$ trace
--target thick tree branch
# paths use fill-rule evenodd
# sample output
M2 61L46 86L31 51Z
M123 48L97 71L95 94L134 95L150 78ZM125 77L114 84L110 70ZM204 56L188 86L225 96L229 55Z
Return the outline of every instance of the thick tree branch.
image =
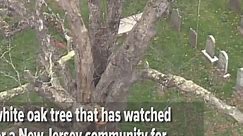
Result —
M37 36L41 44L41 52L39 56L39 60L38 61L41 68L41 74L37 76L39 78L32 76L31 72L26 70L26 77L27 77L29 82L30 82L29 90L34 90L42 96L62 107L69 107L66 105L68 105L72 104L73 100L74 100L65 89L61 86L59 77L58 76L57 67L54 62L58 61L60 55L57 53L54 47L50 46L50 35L48 35L48 29L44 23L44 16L42 11L43 5L47 6L47 2L46 4L44 0L37 0L36 2L36 6L35 10L36 10L34 19L35 21L35 26L37 34Z
M28 12L26 8L24 3L22 1L16 0L0 0L0 7L3 7L8 9L8 10L12 12L12 16L13 15L15 14L23 18L27 17L25 16Z
M0 102L4 102L9 100L14 97L17 96L24 94L26 91L27 93L28 87L31 85L27 83L27 84L22 85L16 88L15 88L8 90L0 92Z
M227 105L226 103L219 99L210 92L202 87L196 84L190 80L186 80L185 78L179 76L173 75L167 75L159 72L159 71L152 69L146 69L145 71L144 69L143 76L146 78L150 79L163 85L163 86L167 86L171 87L171 86L175 87L184 92L187 93L193 94L200 97L207 103L213 106L217 109L221 111L235 119L237 122L242 123L243 123L243 113L235 107L233 106Z
M45 21L44 19L44 24L49 27L52 27L59 33L63 36L63 39L65 39L67 44L66 45L66 46L69 52L70 51L72 50L72 38L68 33L68 29L66 29L64 24L65 20L65 17L62 19L59 14L55 14L50 7L48 7L48 11L51 13L43 12L44 17Z
M75 99L61 86L52 82L51 83L51 79L46 81L45 81L40 77L44 75L39 75L39 77L37 77L33 76L29 70L25 70L25 78L30 82L30 86L28 86L28 90L31 91L35 91L41 96L50 101L54 103L60 107L65 108L70 108L75 101Z
M24 25L24 28L28 26L25 25L31 25L29 26L35 25L37 36L41 44L41 49L42 51L40 55L40 60L38 60L40 65L40 66L44 68L41 70L45 71L40 75L39 76L43 78L34 79L36 78L32 76L31 75L29 71L29 77L32 77L29 80L30 83L24 85L20 85L19 87L6 91L0 93L1 96L0 101L3 100L7 100L15 96L20 95L24 93L28 90L34 90L44 97L55 103L60 106L65 107L66 107L71 104L74 100L66 90L61 85L59 80L58 73L63 73L64 83L68 84L70 82L64 79L68 79L67 71L64 63L54 63L57 62L62 62L62 57L59 61L59 54L56 54L55 50L56 49L51 46L50 45L50 35L48 35L48 29L44 23L45 23L47 15L46 13L42 11L42 7L43 3L46 7L47 5L44 0L37 0L36 3L36 9L35 7L36 12L35 16L29 18L23 19L25 20L21 22L20 26ZM62 21L58 20L61 25L62 32L63 32L67 41L68 42L70 38L67 34ZM59 16L53 16L57 18L54 19L61 19L56 17L58 17ZM16 3L13 3L13 6L16 6ZM69 78L69 79L71 83L71 79Z
M79 1L77 0L68 1L64 0L59 0L58 2L61 7L67 12L68 18L72 33L72 36L74 40L75 48L75 54L76 72L77 72L76 76L77 88L76 95L75 95L77 100L81 102L88 102L90 101L91 93L94 87L93 84L93 59L91 49L88 32L85 25L79 10Z
M134 81L134 71L138 63L143 56L146 50L149 45L149 43L155 35L155 31L154 29L156 21L164 14L168 7L169 3L165 0L149 0L146 7L141 19L135 26L131 32L129 33L127 38L125 42L118 51L111 56L109 60L109 63L98 84L96 87L95 93L92 101L105 102L122 102L126 101L127 96L129 87L131 86Z
M15 88L8 90L0 92L0 102L3 102L9 100L14 97L17 96L21 95L27 92L28 91L35 91L43 97L58 105L60 107L64 108L68 108L72 106L73 102L75 102L74 98L64 89L60 86L51 86L51 83L47 81L40 80L40 79L33 76L32 75L30 72L31 71L26 70L25 73L26 73L25 75L28 79L30 83L27 83Z
M51 40L50 43L52 44L56 44L56 46L60 45L62 46L70 52L68 53L74 53L74 51L72 51L72 38L68 33L68 29L66 29L64 24L65 20L65 17L62 19L59 14L55 14L51 8L46 3L47 8L50 13L44 12L43 11L44 20L44 24L49 27L54 27L54 29L62 35L66 42L65 46L63 43L59 42L55 42L55 40L49 39ZM75 93L76 88L74 85L73 77L72 76L69 66L64 63L54 63L58 65L55 66L55 72L57 73L58 77L62 77L62 84L66 90L68 90L72 95L74 91ZM58 57L59 61L57 62L61 62L63 58L59 59ZM59 57L61 57L60 55Z
M1 28L3 33L5 37L10 37L21 31L33 26L33 19L30 11L26 6L24 1L10 0L0 0L0 8L6 9L7 11L5 16L7 16L11 18L14 18L15 23L13 24L8 24L8 27L4 26L6 27ZM0 22L4 21L1 18L0 17Z
M29 17L29 18L24 19L18 22L14 23L14 25L10 26L8 30L4 31L5 38L6 37L11 37L15 35L15 34L20 32L28 28L34 27L33 26L34 24L33 17Z
M63 44L66 49L68 50L68 54L71 53L71 54L75 52L72 49L72 37L68 35L68 32L64 25L64 20L66 19L60 19L62 18L58 15L60 14L55 14L50 7L48 7L49 13L44 12L43 14L45 19L45 25L49 26L50 27L54 27L57 31L63 35L63 37L66 41L66 45L65 45L62 43L60 43L61 46ZM63 59L68 59L65 57L63 57L59 56L62 58L57 61L59 63L54 63L57 64L55 68L55 73L57 73L58 77L62 77L59 79L62 79L62 84L66 90L67 90L71 93L75 92L76 88L75 86L74 88L74 83L73 78L71 74L70 68L64 63L62 63ZM58 46L59 43L60 42L56 42Z
M110 54L111 54L108 49L107 46L106 42L108 38L107 35L107 29L104 25L102 21L101 14L101 9L100 0L90 0L88 1L89 11L89 33L90 41L92 49L92 52L94 64L94 74L93 76L94 80L94 84L95 86L98 82L102 73L103 73L107 65L107 60Z
M88 0L89 12L89 34L90 32L92 36L93 35L95 35L91 33L94 33L99 29L100 29L102 21L101 18L101 9L100 0Z
M64 109L72 107L73 103L75 102L73 97L69 95L69 94L64 88L55 86L50 86L50 84L48 83L43 83L39 84L40 85L34 87L33 89L41 96L48 100L49 100L54 103L60 107L64 108Z
M58 64L62 66L66 64L65 63L69 60L74 57L75 53L73 50L67 53L67 54L63 56L56 62L60 63Z
M105 70L107 66L108 60L112 52L112 47L114 47L117 36L118 29L120 20L120 16L122 11L122 0L115 0L117 1L111 0L107 1L107 18L106 20L102 20L101 15L101 9L100 0L89 0L89 34L91 42L93 56L94 62L94 83L96 86L99 81L101 76Z
M111 0L106 1L108 2L108 7L107 5L108 9L107 18L107 23L109 30L109 35L108 39L109 37L108 43L109 41L108 46L109 48L113 48L114 45L116 41L117 37L117 35L119 27L121 17L123 5L123 0L115 0L117 1Z

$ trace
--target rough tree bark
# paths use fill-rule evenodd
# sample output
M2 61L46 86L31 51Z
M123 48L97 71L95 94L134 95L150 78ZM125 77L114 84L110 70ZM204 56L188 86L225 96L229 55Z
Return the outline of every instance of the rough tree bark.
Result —
M105 20L100 16L103 14L101 10L100 0L90 0L88 1L89 5L89 33L94 61L94 85L96 86L100 79L107 66L108 60L112 52L112 48L114 47L115 43L121 16L122 10L122 0L112 1L114 0L108 0L107 7L108 7L107 12L107 19Z
M100 80L93 95L93 101L104 102L125 102L128 92L129 88L136 79L136 77L134 74L135 67L142 58L146 50L149 45L149 43L156 33L154 29L156 21L164 14L168 7L169 3L165 0L149 0L145 9L143 15L140 21L134 27L132 31L128 34L127 38L122 46L109 58L109 62L105 71L102 75Z
M75 0L72 1L60 0L58 2L63 9L67 12L69 23L71 28L73 40L75 45L74 49L75 51L76 77L77 88L76 90L75 97L76 95L76 100L80 102L90 102L91 96L92 91L94 87L93 78L93 69L94 71L93 64L93 59L91 50L90 41L88 34L88 31L85 25L80 12L79 9L79 1Z

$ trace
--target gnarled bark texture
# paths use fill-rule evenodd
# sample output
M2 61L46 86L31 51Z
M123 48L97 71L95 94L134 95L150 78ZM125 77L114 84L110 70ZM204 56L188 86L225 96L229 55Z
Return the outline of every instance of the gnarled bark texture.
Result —
M160 72L156 70L152 69L146 69L145 71L144 69L143 75L144 77L152 80L161 84L165 86L171 87L175 87L184 92L187 93L193 94L200 97L200 98L214 107L219 110L230 116L238 122L241 123L243 123L243 113L236 108L236 107L228 105L223 101L219 99L214 95L210 92L204 88L196 84L192 81L191 80L187 80L184 78L179 76L173 75L167 75Z

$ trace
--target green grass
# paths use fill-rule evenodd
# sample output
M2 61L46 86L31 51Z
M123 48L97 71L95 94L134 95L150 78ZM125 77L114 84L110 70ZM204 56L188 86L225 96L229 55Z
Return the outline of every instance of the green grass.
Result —
M243 55L243 38L239 33L237 29L240 18L239 14L230 11L227 7L227 0L222 0L218 1L212 0L207 0L201 1L199 19L197 13L198 1L192 0L188 0L184 1L178 1L172 6L179 9L183 19L182 30L180 33L173 31L168 24L169 20L163 20L159 21L156 27L158 34L151 43L151 46L146 54L146 58L149 62L151 67L165 73L170 73L182 76L193 81L214 93L216 96L229 102L232 98L234 90L233 88L236 82L236 74L238 68L243 67L243 63L242 59ZM14 48L12 51L12 55L14 63L19 71L29 69L35 72L36 64L35 62L38 51L38 44L33 30L27 30L15 36L12 41ZM198 98L194 98L182 95L177 89L170 89L162 96L158 94L157 85L149 80L135 84L131 89L131 93L129 97L129 102L169 102L167 103L190 101L198 101ZM230 118L216 111L210 107L205 107L204 120L205 135L243 135L243 127L236 123ZM210 64L201 53L201 50L205 48L206 39L209 34L212 34L216 40L216 52L217 56L220 50L225 50L229 56L229 72L231 76L229 80L224 80L215 73L215 67ZM146 0L126 0L124 4L123 17L142 12L143 8L146 3ZM198 25L198 45L196 49L192 49L188 42L188 35L190 26L191 27L196 30ZM17 86L17 83L10 79L1 75L0 76L0 90L5 90ZM87 1L81 1L81 9L86 25L88 22L88 12ZM0 62L0 70L9 72L12 76L15 74L13 70L4 63ZM64 14L54 2L49 1L51 7L62 15ZM33 100L43 100L35 94L29 94ZM16 100L25 101L26 95L15 98ZM6 46L2 41L1 47ZM103 4L106 2L103 0Z
M34 72L36 68L36 59L38 52L39 44L35 41L37 41L34 30L29 29L21 33L19 33L12 38L10 45L12 48L11 52L10 52L14 66L15 66L16 70L20 72L20 79L24 78L22 72L27 69L32 71ZM0 82L1 88L0 86L0 90L3 90L11 88L18 85L19 84L11 79L11 78L4 76L1 74ZM16 78L17 78L17 75L12 67L8 64L1 60L0 63L0 70ZM1 53L8 48L8 42L2 42L1 46L0 44L2 50ZM6 55L6 59L10 62L10 59L8 55ZM23 79L22 83L26 82Z
M198 1L190 0L186 1L178 1L172 6L179 9L183 19L182 27L182 31L178 33L172 30L168 23L170 19L160 21L157 26L157 35L154 39L146 56L146 58L149 62L151 67L156 69L165 73L170 73L182 76L193 81L214 93L218 97L230 101L234 90L233 88L236 82L236 77L237 69L243 66L242 58L243 52L243 46L240 46L243 40L237 29L240 18L239 14L230 11L227 7L227 0L217 1L209 0L201 1L199 22L197 11ZM242 135L242 128L231 119L230 119L224 115L217 112L210 107L206 107L204 116L205 118L205 135ZM192 102L194 98L182 96L179 92L175 92L175 90L169 90L164 96L160 97L158 95L155 84L150 82L146 83L142 82L135 85L132 89L131 95L129 101L150 101L173 102L185 101L191 98ZM224 80L215 73L215 67L210 64L201 53L201 50L205 48L206 39L209 34L212 34L216 40L216 52L217 56L220 50L224 50L228 53L229 59L229 72L231 76L229 80ZM188 35L190 27L197 30L198 25L198 45L196 49L192 49L189 44ZM134 13L139 13L136 11L141 11L143 1L135 1L130 2L132 6L126 6L125 11L126 16L129 12Z
M233 90L231 89L235 83L237 69L243 65L243 62L241 62L241 58L243 53L243 49L239 45L243 42L243 38L239 34L237 28L239 21L239 16L236 14L229 11L226 6L226 1L222 1L212 4L210 0L206 1L202 1L201 5L200 16L198 23L198 35L199 33L198 41L198 45L197 49L191 49L191 48L188 42L188 34L190 26L196 30L197 22L197 2L190 0L188 1L180 1L174 5L179 8L183 19L182 32L178 33L174 31L173 32L167 22L163 22L159 23L157 27L158 33L157 39L153 41L153 45L148 53L147 57L152 67L160 70L165 72L169 72L183 76L194 81L200 85L211 91L224 98L230 97ZM229 81L222 82L216 74L214 74L214 69L207 61L203 56L200 51L205 48L206 39L209 34L215 35L217 55L220 50L225 50L229 56L229 73L232 75Z

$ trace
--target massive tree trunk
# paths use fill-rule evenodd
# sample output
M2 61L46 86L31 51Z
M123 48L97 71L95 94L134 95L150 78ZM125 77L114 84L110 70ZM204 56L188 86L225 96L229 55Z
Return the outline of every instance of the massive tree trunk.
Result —
M139 22L129 34L124 43L117 52L111 52L110 48L115 46L122 6L122 0L116 1L116 2L108 0L107 20L103 21L101 17L100 1L92 0L89 1L90 16L89 31L87 30L85 25L83 22L81 14L78 10L79 8L77 1L68 2L66 1L60 0L59 3L64 10L67 11L69 18L69 24L71 29L74 42L78 51L75 52L76 56L75 62L76 62L78 74L77 75L77 96L83 93L81 100L86 100L82 102L88 102L92 92L93 102L103 102L126 101L127 93L128 89L135 80L134 72L137 64L142 57L155 33L154 26L156 21L164 14L168 7L168 2L165 0L149 0L145 9L144 14ZM94 79L90 76L94 74Z
M79 8L79 1L71 1L59 0L58 3L67 13L69 26L70 24L71 34L75 48L76 79L77 87L75 95L76 97L74 101L79 102L87 102L85 103L93 102L102 103L106 105L108 109L115 110L114 107L110 107L109 102L126 102L129 88L136 80L137 71L135 70L138 63L142 58L152 38L154 37L155 33L154 27L156 22L166 11L169 3L165 0L149 0L145 8L144 13L141 19L131 32L128 35L122 46L114 53L112 49L115 45L122 9L122 0L115 1L109 0L107 2L107 19L102 21L101 12L100 1L94 0L89 0L89 8L90 14L88 27L85 26Z

